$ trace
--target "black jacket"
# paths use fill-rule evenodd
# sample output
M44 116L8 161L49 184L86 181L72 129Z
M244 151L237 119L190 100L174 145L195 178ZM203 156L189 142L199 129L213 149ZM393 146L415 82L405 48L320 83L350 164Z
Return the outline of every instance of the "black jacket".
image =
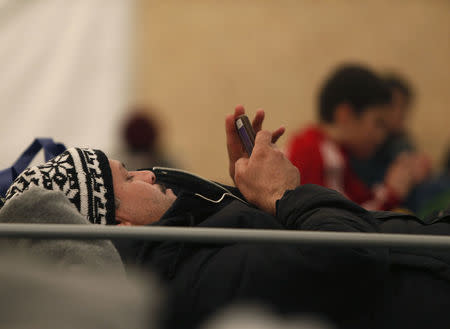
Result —
M422 250L393 250L386 248L367 248L300 246L257 244L203 244L168 242L138 242L132 249L119 248L126 262L157 271L168 283L170 293L168 313L165 324L167 328L193 328L222 307L233 303L254 301L265 305L282 314L317 314L342 328L447 328L450 323L450 253ZM184 173L155 170L158 180L177 190L178 199L155 226L178 226L357 232L378 232L450 235L450 225L444 219L431 225L424 225L416 217L386 212L368 212L334 191L314 185L305 185L287 192L277 203L277 215L272 216L248 204L236 189L215 184Z

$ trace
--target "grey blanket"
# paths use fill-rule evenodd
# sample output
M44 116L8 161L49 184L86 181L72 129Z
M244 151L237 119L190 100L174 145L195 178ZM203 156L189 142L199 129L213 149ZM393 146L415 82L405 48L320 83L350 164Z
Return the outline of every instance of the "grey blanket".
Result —
M0 247L2 251L23 252L29 257L44 259L63 268L72 268L105 271L103 270L114 271L121 275L125 275L123 264L117 251L110 241L100 240L72 240L0 239ZM0 210L0 223L32 223L93 225L79 213L62 192L51 191L35 187L28 191L8 201Z

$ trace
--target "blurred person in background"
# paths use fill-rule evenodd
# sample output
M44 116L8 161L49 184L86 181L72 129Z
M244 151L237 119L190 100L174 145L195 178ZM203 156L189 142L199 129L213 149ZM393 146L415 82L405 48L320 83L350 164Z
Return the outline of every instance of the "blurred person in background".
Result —
M174 167L174 163L167 157L166 153L161 148L161 134L162 127L154 113L153 109L142 106L134 106L129 113L123 122L121 133L123 144L121 151L116 157L127 163L128 167L134 169L146 168L155 166L168 167Z
M416 148L408 132L407 125L407 120L410 114L414 98L414 94L410 84L406 80L395 74L391 74L384 75L383 79L391 93L391 109L385 112L386 118L387 136L386 140L382 143L373 156L368 159L361 159L354 156L351 157L351 165L360 179L370 187L383 182L390 167L401 154L405 154L410 161L415 163L414 168L417 183L421 183L430 175L431 165L429 158L425 155L416 152Z
M308 127L290 138L287 147L287 156L296 167L300 170L303 184L310 183L331 188L345 195L350 199L368 209L375 210L388 210L397 206L407 195L417 181L413 173L414 168L407 156L398 157L389 167L380 184L371 188L359 179L350 162L350 156L360 159L366 159L372 156L380 145L384 142L388 134L388 125L386 117L390 110L392 99L391 93L384 82L373 72L365 66L354 64L340 66L334 70L323 84L319 91L318 104L319 123ZM401 119L392 120L392 126L396 120L401 121L402 116L397 116Z

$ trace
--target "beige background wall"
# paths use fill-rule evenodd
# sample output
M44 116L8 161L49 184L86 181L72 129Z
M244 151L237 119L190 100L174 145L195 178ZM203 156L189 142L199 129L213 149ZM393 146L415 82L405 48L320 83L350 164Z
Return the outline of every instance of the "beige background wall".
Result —
M331 69L343 61L359 61L381 70L395 70L402 73L413 82L418 95L414 113L411 119L411 128L420 148L428 152L436 163L441 159L444 148L450 141L450 65L450 0L373 0L369 1L295 0L264 1L260 0L223 1L189 0L141 0L136 16L137 27L132 95L135 102L154 105L158 109L156 113L165 124L164 146L187 169L216 180L228 182L223 119L240 102L247 107L248 113L253 114L258 107L263 107L267 113L266 128L275 128L282 124L287 126L289 134L315 119L314 109L317 86ZM282 146L287 141L285 136L280 142Z

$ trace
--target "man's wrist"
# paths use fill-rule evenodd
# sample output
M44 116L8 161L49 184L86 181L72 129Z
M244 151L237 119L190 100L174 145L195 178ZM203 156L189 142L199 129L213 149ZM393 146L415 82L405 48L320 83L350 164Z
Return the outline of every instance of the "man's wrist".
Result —
M259 195L254 199L249 201L255 205L260 209L270 214L275 216L276 214L276 204L279 198L281 197L276 197L275 194L270 194L265 195Z
M294 190L296 189L286 189L283 194L275 201L275 211L274 216L276 216L277 217L279 212L278 209L282 199L284 198Z
M284 190L282 193L274 194L272 196L269 203L268 203L270 206L270 211L265 210L276 217L278 213L278 209L279 201L288 193L292 191L292 189L286 189L288 190Z

